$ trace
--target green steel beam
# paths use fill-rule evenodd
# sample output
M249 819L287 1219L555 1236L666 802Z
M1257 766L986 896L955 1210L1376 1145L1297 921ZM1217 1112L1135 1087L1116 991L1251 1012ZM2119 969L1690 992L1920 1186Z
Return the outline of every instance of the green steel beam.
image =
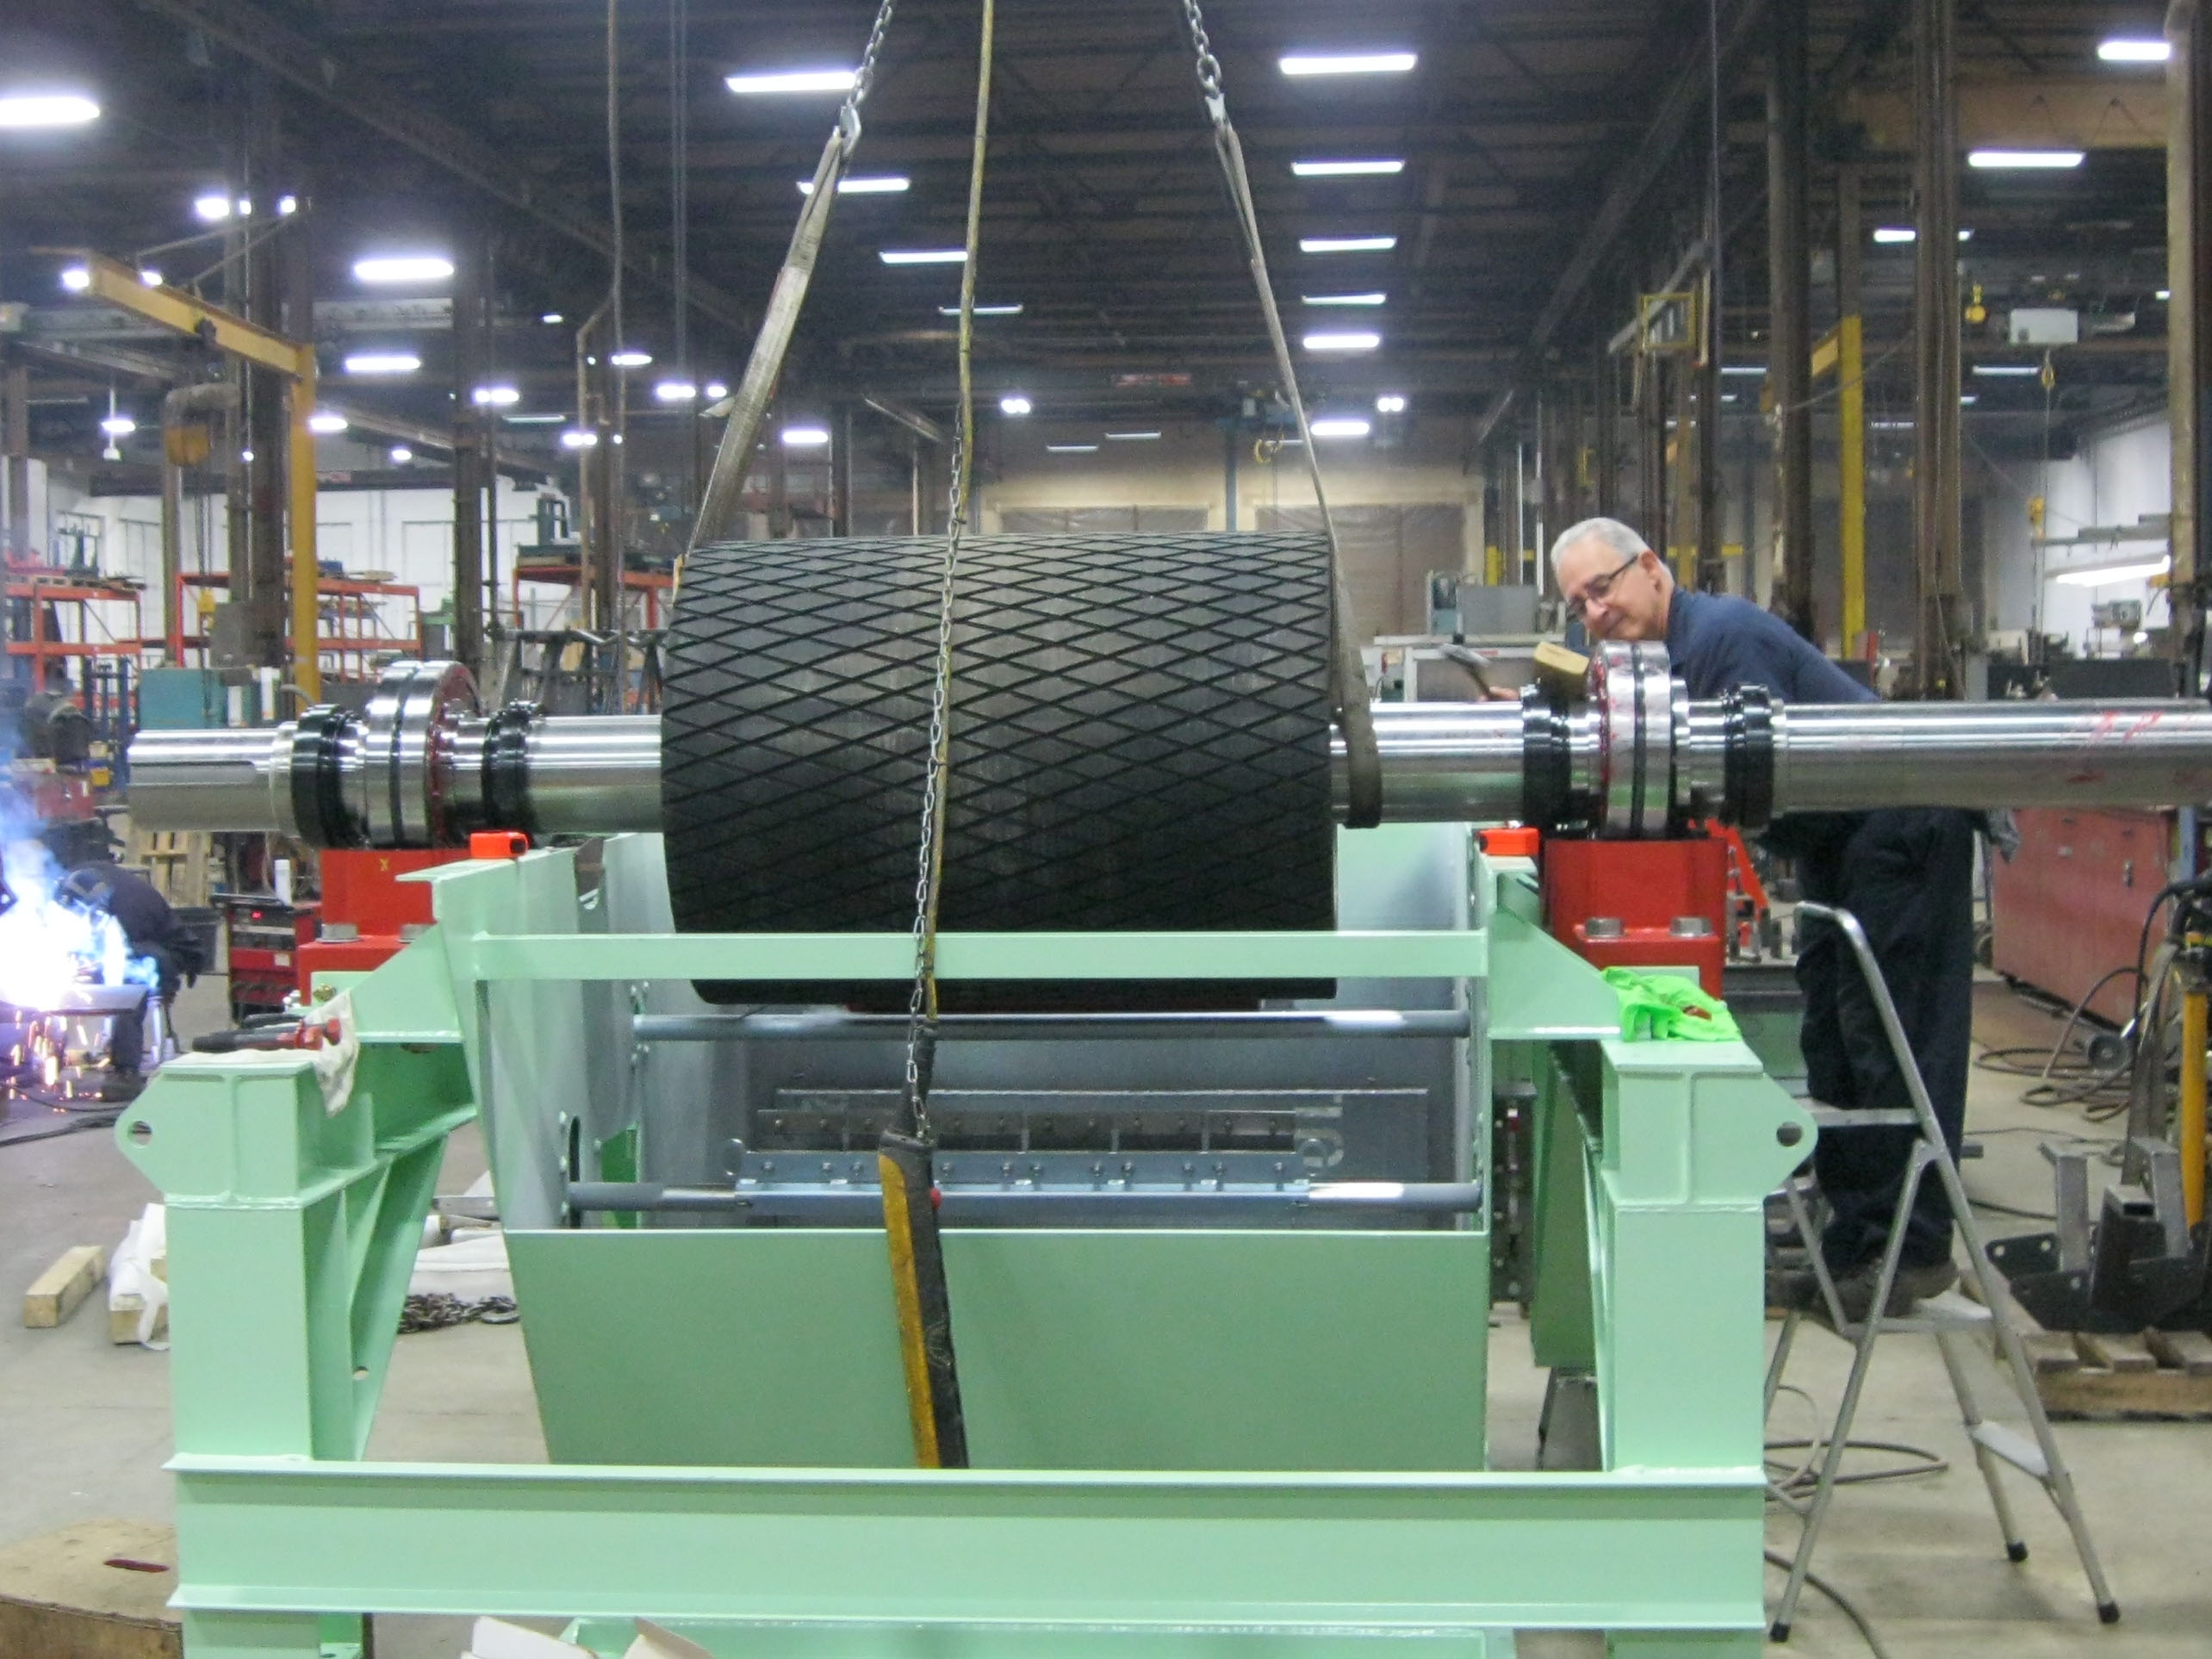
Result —
M1409 930L1358 932L1208 932L1129 934L991 933L944 934L938 941L937 970L940 979L1267 979L1284 976L1365 978L1482 978L1487 970L1487 937L1476 932ZM482 935L457 941L475 979L495 981L559 981L774 977L784 980L903 979L912 974L913 941L909 934L589 935L565 934Z
M179 1534L187 1539L177 1606L264 1614L340 1607L383 1612L727 1619L841 1627L883 1623L960 1629L1274 1630L1464 1637L1488 1627L1755 1632L1761 1620L1763 1478L1759 1468L1399 1476L693 1469L365 1463L179 1454L175 1459Z

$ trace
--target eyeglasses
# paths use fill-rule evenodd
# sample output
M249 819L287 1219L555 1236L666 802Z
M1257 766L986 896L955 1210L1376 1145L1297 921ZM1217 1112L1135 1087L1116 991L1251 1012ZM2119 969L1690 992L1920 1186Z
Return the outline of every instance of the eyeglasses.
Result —
M1588 605L1593 601L1602 602L1607 600L1612 589L1621 577L1641 560L1641 552L1632 555L1614 569L1590 582L1581 595L1569 601L1565 610L1569 619L1580 622L1586 619Z

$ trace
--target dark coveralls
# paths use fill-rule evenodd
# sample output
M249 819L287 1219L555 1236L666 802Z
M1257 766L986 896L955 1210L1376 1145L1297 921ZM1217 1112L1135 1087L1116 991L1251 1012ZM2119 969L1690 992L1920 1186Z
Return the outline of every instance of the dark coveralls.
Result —
M1865 929L1953 1154L1961 1138L1970 1059L1974 817L1953 810L1880 808L1862 812L1792 814L1776 821L1764 838L1770 849L1796 860L1805 898L1852 911ZM1852 703L1877 699L1781 621L1744 600L1676 589L1670 604L1666 642L1673 665L1695 699L1716 698L1740 685L1758 685L1787 702ZM1911 1097L1849 944L1830 923L1805 922L1797 972L1805 1004L1800 1036L1813 1098L1847 1109L1910 1108ZM1822 1135L1812 1161L1832 1215L1821 1245L1830 1270L1842 1274L1880 1258L1915 1138L1911 1129L1880 1128ZM1909 1224L1901 1260L1907 1266L1935 1266L1950 1258L1950 1213L1939 1182L1923 1178Z

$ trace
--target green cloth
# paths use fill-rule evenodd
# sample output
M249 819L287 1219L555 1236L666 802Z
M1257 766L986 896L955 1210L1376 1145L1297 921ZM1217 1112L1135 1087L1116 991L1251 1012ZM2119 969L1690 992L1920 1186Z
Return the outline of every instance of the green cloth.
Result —
M1694 981L1673 972L1656 972L1618 966L1603 970L1603 979L1614 990L1621 1003L1621 1036L1627 1041L1683 1040L1712 1041L1740 1040L1740 1030L1722 1001L1705 994Z

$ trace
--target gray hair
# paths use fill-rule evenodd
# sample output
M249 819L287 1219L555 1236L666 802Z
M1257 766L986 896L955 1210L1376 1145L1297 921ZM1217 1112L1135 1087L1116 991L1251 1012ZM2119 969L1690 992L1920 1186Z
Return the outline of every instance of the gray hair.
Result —
M1554 576L1557 576L1563 550L1583 540L1597 540L1612 550L1625 562L1652 550L1642 537L1628 525L1612 518L1594 517L1571 525L1556 537L1550 549L1550 560Z

